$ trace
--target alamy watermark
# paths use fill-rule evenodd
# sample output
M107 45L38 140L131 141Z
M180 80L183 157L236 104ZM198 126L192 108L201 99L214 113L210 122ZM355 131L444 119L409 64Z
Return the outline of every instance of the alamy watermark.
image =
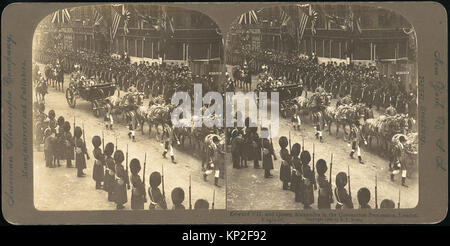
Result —
M192 114L192 97L186 92L175 92L172 97L171 103L177 106L171 114L171 120L174 127L219 127L217 128L226 127L245 127L245 115L250 119L249 124L250 127L261 127L260 138L277 137L279 129L279 92L270 92L270 100L267 96L268 92L249 92L245 93L239 92L225 92L225 98L218 92L209 92L202 96L202 84L194 84L193 107L193 117ZM240 114L242 117L235 117ZM207 108L202 106L209 105ZM269 105L270 107L270 116L269 114Z

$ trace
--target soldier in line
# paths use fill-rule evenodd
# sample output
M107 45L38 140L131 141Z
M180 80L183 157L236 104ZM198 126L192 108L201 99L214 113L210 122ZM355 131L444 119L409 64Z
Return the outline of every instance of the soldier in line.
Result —
M327 165L325 160L321 159L319 159L316 164L316 169L318 174L317 177L317 182L319 190L318 193L318 197L317 201L318 205L318 209L331 209L331 203L333 203L333 194L331 184L327 179L326 175L327 169Z
M304 194L304 188L303 175L301 171L301 161L299 157L299 156L301 149L300 144L296 143L292 146L291 153L292 160L291 163L292 167L291 186L291 190L293 190L295 194L295 202L303 202Z
M351 145L352 149L349 155L353 160L355 151L357 152L358 159L360 164L364 164L364 163L361 156L360 141L364 141L364 144L367 145L367 141L364 138L360 131L359 126L360 125L358 121L354 124L352 124L350 134L349 139L351 139Z
M64 159L65 155L66 148L65 135L64 126L65 120L63 116L59 116L57 121L58 129L56 135L58 144L56 148L56 161L59 168L60 166L60 160ZM50 126L51 128L53 127L51 126Z
M149 178L150 186L148 189L148 194L150 199L149 210L166 210L167 206L165 198L161 192L158 186L161 184L161 174L158 172L152 172Z
M105 157L102 151L103 150L98 147L101 145L101 140L99 136L94 136L92 139L92 143L94 147L93 154L93 155L95 159L93 169L93 178L96 183L95 188L97 189L101 189L102 187L102 183L104 180L104 173Z
M65 121L63 126L64 132L63 139L64 137L65 147L65 152L64 150L66 161L66 166L67 168L71 168L72 166L72 162L74 155L74 140L70 131L71 129L70 123L67 121Z
M114 201L116 204L116 208L118 209L122 209L124 208L124 204L128 201L127 198L127 186L129 186L129 180L127 171L125 169L122 164L124 160L124 155L122 151L117 149L114 153L115 168L116 180L114 190Z
M384 199L380 204L380 208L383 209L395 209L395 204L392 200L388 199Z
M195 202L194 206L194 209L197 210L204 210L204 209L208 210L209 208L209 202L204 199L199 199Z
M300 156L301 166L301 171L303 178L304 187L303 196L304 196L303 201L304 209L311 209L311 206L314 202L314 190L313 188L315 184L316 186L316 181L314 175L314 174L309 165L311 158L310 153L307 151L303 151Z
M55 116L55 112L52 108L52 110L49 110L48 115L49 123L48 121L50 130L56 134L57 134L57 130L56 129L58 125L56 119L55 120L56 114ZM64 119L64 117L60 116L60 118Z
M336 176L336 187L334 190L334 192L336 200L336 209L352 209L354 208L352 200L345 187L347 184L347 174L344 172L339 172Z
M362 209L371 209L371 206L368 204L370 200L371 195L369 189L366 188L366 187L362 187L364 188L359 189L357 194L358 202L361 210Z
M135 158L130 161L131 181L132 186L131 201L131 209L135 210L138 209L144 209L144 205L146 201L145 185L144 185L139 174L141 167L140 163L138 159Z
M112 143L107 143L105 147L104 153L105 157L106 168L105 173L104 184L104 188L108 193L108 201L114 202L115 175L115 162L112 156L112 155L114 151L114 144Z
M54 160L55 149L57 141L54 131L53 133L50 128L46 128L44 132L44 156L46 163L46 167L52 168L55 167Z
M90 158L86 148L86 146L84 142L81 138L82 134L82 130L80 127L76 127L74 131L75 143L75 150L76 156L75 161L75 165L77 169L77 177L84 177L85 175L82 170L86 168L86 162L85 155L88 161Z
M45 110L45 106L43 103L39 103L37 107L38 107L38 111L35 115L35 119L36 121L35 125L36 129L36 141L37 151L40 151L40 146L44 141L44 132L47 127L46 124L45 120L46 120L47 116L44 112Z
M182 204L185 198L185 194L183 189L179 187L177 187L172 190L171 196L173 204L173 206L172 210L185 210L185 206Z
M280 168L280 179L283 183L282 188L284 190L288 190L289 188L289 184L291 180L291 167L290 160L291 162L291 157L289 154L289 152L286 147L288 146L288 139L284 136L283 136L279 138L279 144L281 148L280 151L280 156L282 160L282 162Z
M272 178L273 176L270 172L273 168L273 164L272 155L274 158L274 160L277 160L274 152L272 143L269 139L265 138L263 140L262 138L263 144L263 151L262 164L265 174L264 172L264 177L267 178ZM264 129L265 128L261 129L264 130Z

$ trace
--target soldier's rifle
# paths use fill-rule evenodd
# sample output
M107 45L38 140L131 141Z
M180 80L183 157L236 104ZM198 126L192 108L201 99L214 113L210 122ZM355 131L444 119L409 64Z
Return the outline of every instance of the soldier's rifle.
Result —
M313 162L312 165L313 180L315 180L315 146L313 142L313 147L312 162ZM313 186L314 190L317 190L317 186L316 182L313 182Z
M165 195L164 180L164 171L163 164L161 164L162 170L161 180L162 182L162 189L163 199L165 199Z
M145 189L146 191L145 186L146 186L145 182L145 178L146 162L146 152L144 158L143 173L143 178L144 194L144 204L146 201L146 194Z
M304 151L304 137L302 135L302 151Z
M330 195L330 201L332 202L333 200L332 195L333 197L332 192L332 174L333 158L333 154L331 154L330 169L329 179L330 189L331 190Z
M349 195L350 199L352 198L351 191L351 186L350 177L350 173L349 164L348 166L348 170L347 177L348 181Z
M397 205L399 205L396 207L400 208L400 201L401 191L399 188L399 192L398 203Z
M212 206L212 210L214 210L215 200L215 188L213 191L213 197Z
M126 171L125 169L127 177L128 177L128 144L127 144L126 159ZM130 185L128 181L127 184L127 189L130 189Z
M289 130L289 149L288 152L290 156L291 153L291 133Z
M104 133L102 130L102 148L103 154L105 149L104 146Z
M115 139L115 150L116 152L118 148L117 143L117 136Z
M375 208L378 209L378 204L377 189L377 175L375 175Z
M86 148L85 134L84 127L84 122L83 120L82 125L83 140L85 150L87 151L85 153L87 156L88 161L90 158Z
M75 121L75 117L74 115L73 127L74 131L73 136L75 139L75 131L76 125ZM74 143L73 147L74 153L74 160L76 160L76 153L75 148L76 150L76 146Z
M189 210L192 210L191 195L191 175L189 175Z

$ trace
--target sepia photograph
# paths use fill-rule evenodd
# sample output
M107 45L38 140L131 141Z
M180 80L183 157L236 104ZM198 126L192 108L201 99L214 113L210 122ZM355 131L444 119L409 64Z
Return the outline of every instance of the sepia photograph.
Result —
M253 9L242 14L236 18L227 34L225 46L227 74L227 91L241 92L245 95L277 92L278 96L274 99L267 96L267 104L277 108L279 115L279 130L276 136L265 138L260 135L265 126L257 124L246 113L236 117L245 118L245 125L228 129L231 148L231 163L227 165L227 209L232 210L265 210L414 208L418 203L418 148L417 107L418 72L417 63L417 42L414 28L404 17L388 9L350 4L324 4L295 4ZM249 100L261 105L259 96L247 96Z
M448 212L448 104L448 66L447 11L439 2L87 2L31 2L7 2L2 15L2 212L5 223L12 225L88 225L109 224L196 225L175 230L162 230L171 235L167 239L207 242L276 240L276 231L265 227L241 230L219 226L246 224L252 225L359 224L442 224ZM283 238L289 233L279 230Z
M201 85L203 93L222 90L219 79L224 57L222 38L219 28L209 17L197 11L169 6L146 4L104 4L60 9L44 18L36 28L33 41L33 63L34 175L34 204L37 210L104 210L127 209L163 210L194 209L225 209L225 136L222 128L190 127L174 127L171 120L171 112L178 106L171 103L172 95L180 91L192 94L194 83ZM202 109L209 108L207 103Z

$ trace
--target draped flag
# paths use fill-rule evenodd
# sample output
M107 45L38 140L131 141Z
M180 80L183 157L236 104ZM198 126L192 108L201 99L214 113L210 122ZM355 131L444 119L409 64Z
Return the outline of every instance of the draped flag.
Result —
M94 26L96 26L101 25L101 24L103 21L103 16L100 12L95 6L93 10L93 14Z
M309 11L309 15L311 18L311 29L312 35L316 35L316 33L315 24L318 19L318 12L313 9L312 8L310 4Z
M124 21L124 30L125 34L128 34L129 32L128 25L131 18L131 13L125 6L125 4L123 4L122 7L122 17Z
M258 22L258 18L255 11L253 10L251 10L243 14L239 17L239 19L238 23L242 25L243 24L257 24Z
M289 21L291 20L291 18L280 6L280 22L282 26L287 26Z
M170 36L172 36L174 34L175 30L173 22L173 16L171 19L169 16L166 9L163 6L161 19L160 24L161 22L161 29L165 31Z
M308 9L308 12L304 10L305 7L309 8L310 7L309 3L307 6L303 5L297 5L299 19L299 23L297 29L297 40L300 42L303 38L304 31L308 22L309 16L307 13L310 11Z
M119 26L120 22L122 16L121 16L120 12L119 12L115 9L116 5L113 5L112 8L112 23L110 29L110 36L111 40L114 40Z
M68 23L70 21L71 17L69 11L71 10L67 9L61 9L63 10L58 10L54 12L52 19L52 23Z

